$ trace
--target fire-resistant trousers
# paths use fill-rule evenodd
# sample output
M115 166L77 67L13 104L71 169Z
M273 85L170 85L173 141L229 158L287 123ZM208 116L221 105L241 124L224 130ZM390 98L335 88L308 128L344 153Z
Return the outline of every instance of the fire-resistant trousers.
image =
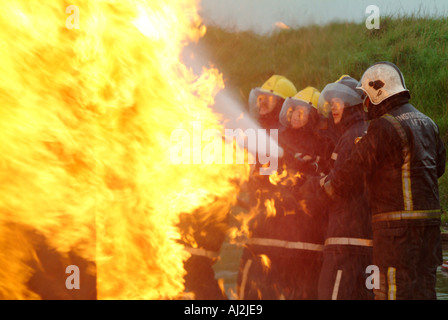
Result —
M296 253L291 254L268 256L268 261L262 259L260 255L255 255L246 249L243 253L238 278L238 297L242 300L317 300L317 285L322 263L322 259L321 252L308 252L301 255Z
M437 225L425 226L409 226L389 228L374 229L373 238L374 257L373 262L379 267L380 273L380 287L374 290L376 300L421 300L436 299L436 272L437 268L442 262L442 252L440 232L440 227Z
M366 280L368 275L365 270L372 262L372 248L362 248L359 250L352 250L352 252L344 252L333 250L324 250L323 265L319 280L318 291L318 300L373 300L373 293L371 289L366 286Z

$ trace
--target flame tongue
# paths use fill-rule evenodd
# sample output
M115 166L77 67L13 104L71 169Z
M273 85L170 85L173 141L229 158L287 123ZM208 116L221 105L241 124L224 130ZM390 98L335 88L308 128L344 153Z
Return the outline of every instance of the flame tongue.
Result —
M0 295L4 298L37 298L26 287L30 272L27 262L34 259L32 240L11 231L15 228L32 229L44 236L49 246L62 253L73 251L97 264L97 290L99 299L176 298L183 290L183 262L186 257L181 246L174 241L180 237L176 228L180 214L211 203L218 197L227 198L232 203L236 188L230 180L246 174L245 166L227 165L213 165L203 166L170 164L169 142L172 131L179 128L190 130L190 121L200 121L203 128L221 129L217 118L208 107L217 91L224 86L217 70L207 70L198 78L179 61L180 54L187 41L199 38L205 30L198 28L197 1L77 1L80 13L79 29L66 29L65 1L47 1L34 6L29 1L5 0L0 13L0 29L3 35L0 50L0 101L2 106L0 118L0 173L0 233L2 237L0 264L10 266L0 273Z

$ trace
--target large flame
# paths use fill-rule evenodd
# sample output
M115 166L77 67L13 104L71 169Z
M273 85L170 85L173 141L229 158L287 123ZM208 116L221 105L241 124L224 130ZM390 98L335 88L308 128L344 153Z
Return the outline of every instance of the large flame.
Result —
M79 10L79 28L67 28L67 1L3 0L0 12L1 43L0 48L0 198L0 297L8 299L40 298L25 285L33 271L29 262L35 260L34 242L27 234L30 230L43 236L49 246L62 254L74 251L82 257L96 263L98 299L154 299L179 297L183 290L183 262L187 256L176 241L180 236L176 227L180 214L208 205L219 199L226 199L229 206L234 202L237 187L233 180L247 176L247 165L173 165L170 161L170 134L176 129L192 130L191 121L200 121L203 128L222 129L218 117L208 107L223 84L220 74L215 69L204 69L202 76L197 76L182 63L180 58L183 46L201 37L205 31L197 14L198 0L136 1L78 0L75 5Z

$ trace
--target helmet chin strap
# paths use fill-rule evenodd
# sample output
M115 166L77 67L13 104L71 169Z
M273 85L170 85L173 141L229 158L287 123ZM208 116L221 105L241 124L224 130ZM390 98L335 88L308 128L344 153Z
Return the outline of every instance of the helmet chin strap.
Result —
M369 108L371 104L370 99L368 96L369 95L366 95L363 102L363 108L366 113L368 113Z

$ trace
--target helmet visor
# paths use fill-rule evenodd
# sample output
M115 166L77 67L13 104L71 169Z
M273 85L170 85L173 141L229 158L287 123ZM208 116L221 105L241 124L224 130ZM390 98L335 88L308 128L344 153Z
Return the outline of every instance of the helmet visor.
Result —
M249 108L251 115L257 118L264 116L268 114L274 110L277 106L281 106L284 100L283 98L273 93L268 92L260 89L261 88L256 88L251 90L249 97Z
M280 113L279 119L281 124L286 127L290 127L294 129L300 128L304 126L308 123L310 113L312 106L304 101L293 98L287 98L283 104L282 109Z
M323 96L321 95L319 98L317 110L319 115L324 118L328 118L330 114L331 108L330 102L325 100Z
M331 101L334 99L339 99L343 101L345 106L349 107L361 104L364 102L360 94L355 90L343 84L339 83L330 83L325 87L320 96L318 108L324 109L329 111L329 105L324 106L326 103L331 105Z

